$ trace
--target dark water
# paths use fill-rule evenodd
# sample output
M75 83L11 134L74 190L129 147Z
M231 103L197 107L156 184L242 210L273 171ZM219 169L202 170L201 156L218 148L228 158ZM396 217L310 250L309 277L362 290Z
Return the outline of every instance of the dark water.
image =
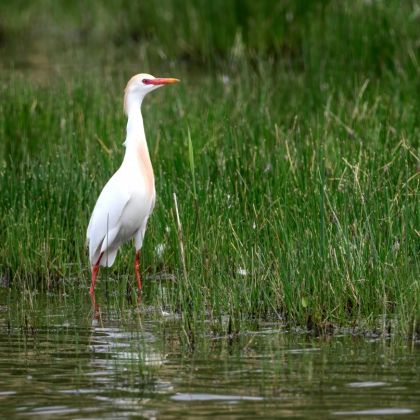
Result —
M0 305L0 405L2 418L122 418L127 417L160 418L189 418L230 416L234 418L263 418L294 417L325 418L339 417L358 418L420 418L420 344L400 340L365 338L348 335L319 338L289 332L277 324L262 325L257 332L247 332L235 338L199 334L193 338L182 333L182 323L169 314L149 315L134 309L116 312L102 311L102 319L94 319L83 306L69 310L65 306L45 307L41 312L12 305Z

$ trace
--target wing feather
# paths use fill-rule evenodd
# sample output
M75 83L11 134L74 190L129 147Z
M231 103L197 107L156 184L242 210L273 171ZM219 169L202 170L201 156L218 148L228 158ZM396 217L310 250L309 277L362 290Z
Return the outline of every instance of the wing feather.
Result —
M95 205L87 230L87 240L89 248L89 256L91 265L95 264L99 258L101 249L104 239L108 233L118 228L121 216L130 199L130 194L128 190L123 188L119 180L118 170L104 187Z

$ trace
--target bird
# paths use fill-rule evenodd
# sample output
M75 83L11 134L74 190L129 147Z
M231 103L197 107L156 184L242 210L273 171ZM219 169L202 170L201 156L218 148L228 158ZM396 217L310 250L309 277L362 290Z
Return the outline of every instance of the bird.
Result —
M179 79L155 77L146 73L141 73L133 76L126 85L124 97L124 111L127 117L126 139L124 143L125 149L125 154L121 165L104 186L95 204L87 230L87 241L91 271L91 285L89 290L90 296L94 298L95 285L100 266L111 267L115 261L120 245L134 238L135 252L135 260L134 265L139 295L142 290L142 281L140 271L140 255L148 220L154 208L156 196L154 174L146 139L141 110L142 101L147 94L163 86L179 82Z

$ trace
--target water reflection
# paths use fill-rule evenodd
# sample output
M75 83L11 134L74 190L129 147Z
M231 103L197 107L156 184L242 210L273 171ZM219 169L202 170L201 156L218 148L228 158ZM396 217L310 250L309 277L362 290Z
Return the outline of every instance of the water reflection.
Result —
M363 410L345 411L332 413L339 416L380 416L393 415L410 414L414 413L414 410L406 408L387 408L383 409L377 409Z
M240 396L234 395L229 395L207 394L203 394L191 393L185 394L181 393L177 393L171 397L171 400L176 401L261 401L264 399L261 397Z
M116 418L139 416L147 418L166 417L196 418L206 415L244 417L260 416L267 418L302 416L322 417L341 416L413 416L420 412L419 368L420 353L417 347L408 347L405 343L366 339L349 336L333 337L325 339L290 333L276 325L261 326L259 331L246 333L234 339L203 334L196 337L194 352L186 351L179 338L181 326L173 317L154 319L136 311L102 313L100 319L79 317L65 308L56 308L24 328L4 310L0 317L0 398L3 416L9 418L28 416L51 418Z

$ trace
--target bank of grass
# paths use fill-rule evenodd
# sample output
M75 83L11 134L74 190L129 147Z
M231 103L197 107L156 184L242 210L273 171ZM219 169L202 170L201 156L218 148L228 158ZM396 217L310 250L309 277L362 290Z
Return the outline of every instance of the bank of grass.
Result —
M327 86L318 104L310 102L310 89L300 77L276 78L267 66L266 73L224 73L224 77L196 77L192 84L184 74L184 84L160 91L146 99L143 110L156 177L157 205L149 226L143 254L146 301L199 318L209 317L217 322L222 315L231 315L234 328L239 328L241 320L277 316L302 324L309 319L318 325L350 323L368 319L374 323L380 315L398 319L405 330L415 322L419 313L418 264L418 121L415 96L362 79L346 91ZM1 111L3 147L1 216L2 220L1 276L17 289L46 289L84 287L90 280L84 244L88 218L102 185L122 161L125 122L116 86L124 86L121 78L114 79L113 88L107 89L106 77L87 80L57 81L48 90L31 86L21 78L2 88L5 99ZM133 249L127 247L108 274L111 279L132 277ZM157 281L152 278L162 272L176 275L177 282ZM173 194L177 197L183 237L178 234ZM98 290L105 287L106 270L102 270ZM185 262L180 252L181 242L185 250ZM188 129L192 138L189 149Z
M166 66L159 61L150 72L182 78L182 83L149 95L142 106L155 174L158 201L148 229L143 252L144 304L182 313L189 328L205 318L215 330L238 332L245 323L269 318L326 329L331 325L378 327L412 334L420 321L418 172L419 168L419 69L410 19L401 34L401 9L392 15L392 7L378 6L388 31L367 12L367 30L372 37L364 38L360 20L344 21L350 30L337 32L327 25L313 35L331 47L324 52L321 42L298 43L302 48L283 61L282 49L275 45L258 55L255 47L238 41L211 63L193 71L181 60ZM123 86L134 71L123 60L117 67L86 72L50 72L55 76L39 85L26 76L12 75L2 82L0 116L1 189L0 272L2 283L19 290L57 291L61 296L86 296L90 276L85 247L85 232L91 210L104 183L122 162L125 119L121 107ZM133 248L125 246L112 269L100 271L98 295L107 288L118 306L127 287L134 287ZM342 11L333 7L324 19L333 21ZM174 195L177 199L182 235L177 224ZM356 2L355 9L341 9L358 15L362 2ZM281 56L270 55L273 47ZM345 60L345 50L354 52ZM412 8L404 16L411 19Z

